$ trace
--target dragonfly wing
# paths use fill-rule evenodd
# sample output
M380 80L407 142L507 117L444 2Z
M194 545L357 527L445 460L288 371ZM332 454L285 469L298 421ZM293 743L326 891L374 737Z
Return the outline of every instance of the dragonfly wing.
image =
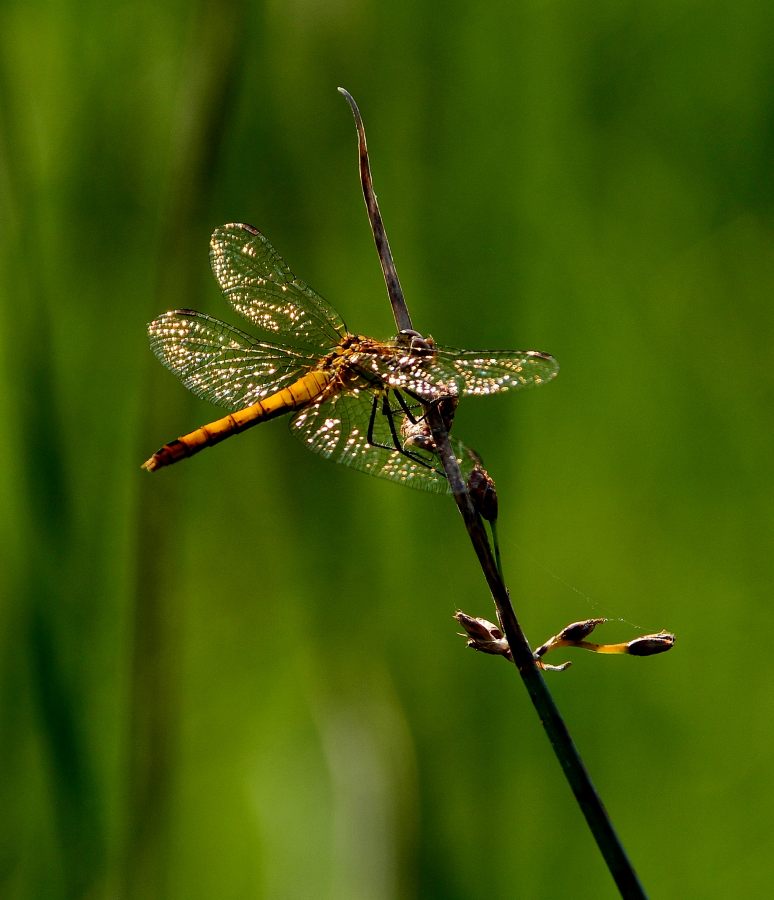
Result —
M294 275L267 239L254 227L244 224L229 224L216 229L212 236L210 256L212 268L223 292L236 311L261 329L286 343L291 340L302 347L329 351L346 333L346 327L336 311L320 296Z
M151 348L162 364L175 373L194 394L215 404L233 409L244 408L276 392L294 381L317 362L316 356L308 357L298 352L258 340L230 325L192 310L175 310L163 314L147 325Z
M396 438L390 425L391 416L399 447L402 411L397 407L387 416L381 411L384 392L360 390L336 393L298 412L290 422L291 431L311 450L326 458L369 474L394 481L413 488L438 493L449 493L449 486L438 459L432 452L409 446L406 453L396 449ZM469 472L475 460L459 441L452 440L455 453L465 473ZM375 398L377 405L369 442L369 429Z
M448 373L455 372L460 381L463 395L488 395L504 391L538 386L552 380L559 372L559 363L549 354L533 350L520 351L475 351L438 347L433 362L433 371L438 370L444 379Z
M387 385L412 392L425 399L432 399L445 395L472 395L479 396L540 385L554 378L560 369L557 361L551 355L537 351L474 351L435 346L430 352L415 353L391 341L394 352L377 354L370 357L365 366L375 372Z

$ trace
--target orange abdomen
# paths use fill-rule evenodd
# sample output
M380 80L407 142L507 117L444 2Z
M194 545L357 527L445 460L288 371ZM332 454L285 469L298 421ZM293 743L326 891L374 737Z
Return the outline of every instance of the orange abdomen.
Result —
M264 421L301 408L316 400L331 380L331 376L318 369L308 373L286 388L250 406L203 426L164 445L141 466L151 472L189 457L208 447Z

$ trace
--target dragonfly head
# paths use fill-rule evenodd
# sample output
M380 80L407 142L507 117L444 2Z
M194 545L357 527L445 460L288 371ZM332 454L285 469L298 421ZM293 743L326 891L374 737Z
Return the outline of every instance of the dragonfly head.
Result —
M426 355L430 354L434 351L435 345L433 339L429 336L426 338L414 329L404 329L397 335L397 342L417 355Z

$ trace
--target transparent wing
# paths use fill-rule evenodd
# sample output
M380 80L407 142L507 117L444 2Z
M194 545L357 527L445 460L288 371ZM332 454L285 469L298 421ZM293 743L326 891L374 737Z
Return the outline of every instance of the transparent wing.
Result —
M297 279L270 243L258 230L247 224L229 224L216 229L212 236L210 256L213 272L223 292L236 311L269 334L276 335L283 344L294 343L301 347L328 351L347 333L343 321L332 307L301 280Z
M461 380L463 395L487 395L509 390L538 386L552 380L558 373L560 364L550 355L536 350L516 351L483 351L463 350L437 346L433 364L434 377L446 378L453 373Z
M162 364L175 373L194 394L215 404L233 409L244 408L272 394L291 383L317 363L316 357L260 341L225 323L192 310L175 310L163 314L147 325L151 348Z
M416 352L393 341L382 346L391 348L391 352L378 352L358 361L361 367L373 371L390 387L405 389L429 400L447 394L454 396L467 395L479 396L540 385L554 378L560 369L557 361L548 354L533 350L519 351L471 351L440 346Z
M409 445L403 450L402 428L403 412L395 403L388 415L382 411L383 391L375 392L363 389L337 393L300 411L290 422L291 431L311 450L326 458L374 476L391 480L413 488L438 493L449 493L449 486L435 453ZM458 440L451 439L455 454L466 478L476 459ZM377 404L377 412L374 419L369 442L369 427L375 397Z

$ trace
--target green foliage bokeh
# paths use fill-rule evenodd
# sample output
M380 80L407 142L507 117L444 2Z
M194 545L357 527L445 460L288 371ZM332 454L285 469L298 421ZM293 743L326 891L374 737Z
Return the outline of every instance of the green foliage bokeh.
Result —
M387 337L393 325L360 194L352 117L336 86L348 87L363 110L382 212L416 327L448 345L548 349L563 365L558 381L537 391L462 404L454 428L483 455L499 487L504 565L518 613L534 645L572 620L605 614L612 641L667 627L679 636L674 652L649 660L580 656L551 686L644 885L656 897L763 896L770 889L771 691L770 631L772 573L774 158L774 8L758 3L456 3L187 3L83 4L6 0L0 11L0 411L5 431L0 446L0 896L12 898L601 898L616 894L519 682L503 662L464 651L451 616L456 608L490 617L491 604L453 503L362 476L309 455L276 421L152 478L138 466L157 446L218 413L189 394L149 353L143 325L166 308L193 307L235 323L208 269L208 235L218 223L247 220L265 232L297 273L335 304L353 330Z

